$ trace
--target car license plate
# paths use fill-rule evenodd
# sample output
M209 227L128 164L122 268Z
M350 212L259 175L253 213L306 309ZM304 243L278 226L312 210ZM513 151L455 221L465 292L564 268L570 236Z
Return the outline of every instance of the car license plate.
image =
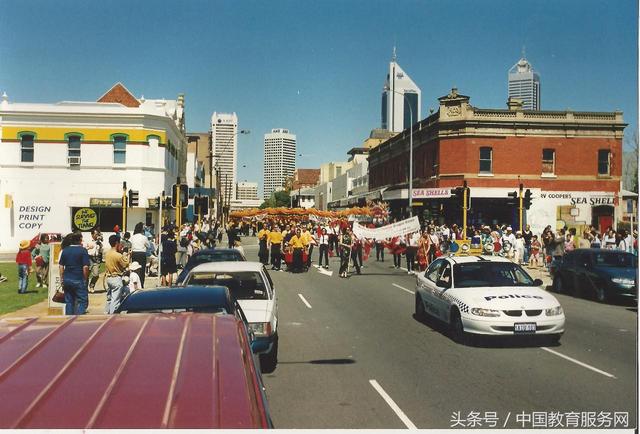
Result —
M515 323L514 326L514 333L517 334L535 333L537 329L536 324L537 323Z

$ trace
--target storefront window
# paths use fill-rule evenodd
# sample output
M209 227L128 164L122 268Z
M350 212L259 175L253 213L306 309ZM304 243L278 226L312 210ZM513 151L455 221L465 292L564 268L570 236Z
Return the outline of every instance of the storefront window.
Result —
M598 150L598 175L610 175L610 150Z
M492 173L492 148L488 147L481 147L480 150L479 169L480 173Z
M549 174L553 174L555 171L555 149L543 149L542 158L542 173Z

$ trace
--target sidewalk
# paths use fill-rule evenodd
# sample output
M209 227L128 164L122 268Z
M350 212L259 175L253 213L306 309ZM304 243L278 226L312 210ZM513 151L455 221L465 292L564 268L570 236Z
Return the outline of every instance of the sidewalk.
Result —
M5 314L0 316L0 319L9 318L22 318L45 317L50 315L48 300L45 300L41 302L16 311ZM102 274L96 284L96 290L101 289L99 292L91 293L89 295L89 304L87 314L92 315L99 315L104 314L104 309L106 301L106 291L102 290L103 286L103 278L104 274ZM154 288L159 286L159 277L146 277L145 282L146 288Z

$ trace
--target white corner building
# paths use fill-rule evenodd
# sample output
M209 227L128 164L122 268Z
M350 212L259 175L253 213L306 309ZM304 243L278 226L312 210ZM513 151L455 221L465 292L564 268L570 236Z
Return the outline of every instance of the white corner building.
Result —
M184 97L180 94L176 100L148 100L135 98L121 83L117 83L96 102L62 102L50 104L14 103L4 94L0 103L0 144L3 148L0 163L0 195L3 205L0 209L0 252L16 252L20 240L30 240L39 233L68 233L75 229L87 233L96 226L108 234L117 225L122 228L122 207L123 181L127 188L139 192L139 204L127 211L127 230L132 230L137 222L159 226L160 220L156 198L164 191L169 194L178 177L185 179L187 148L184 120Z
M395 48L394 46L393 56L389 66L389 71L383 88L382 99L381 122L381 128L393 132L401 132L421 120L421 90L416 84L404 71L396 61L397 57Z

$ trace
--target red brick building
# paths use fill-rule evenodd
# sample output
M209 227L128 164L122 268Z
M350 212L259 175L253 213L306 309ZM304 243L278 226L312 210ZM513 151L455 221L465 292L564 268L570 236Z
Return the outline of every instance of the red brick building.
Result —
M520 101L510 100L508 109L479 109L469 105L469 96L459 95L455 87L450 94L440 98L439 110L413 126L414 158L414 212L428 219L460 223L462 214L450 196L450 189L468 183L471 195L470 223L500 223L518 224L517 210L507 205L508 193L518 189L520 183L533 193L533 203L525 218L536 232L548 225L581 228L592 224L603 227L615 226L622 173L622 139L625 126L620 112L531 111L522 109ZM408 207L409 128L369 152L369 190L384 189L383 199L388 200L396 214L407 215Z

